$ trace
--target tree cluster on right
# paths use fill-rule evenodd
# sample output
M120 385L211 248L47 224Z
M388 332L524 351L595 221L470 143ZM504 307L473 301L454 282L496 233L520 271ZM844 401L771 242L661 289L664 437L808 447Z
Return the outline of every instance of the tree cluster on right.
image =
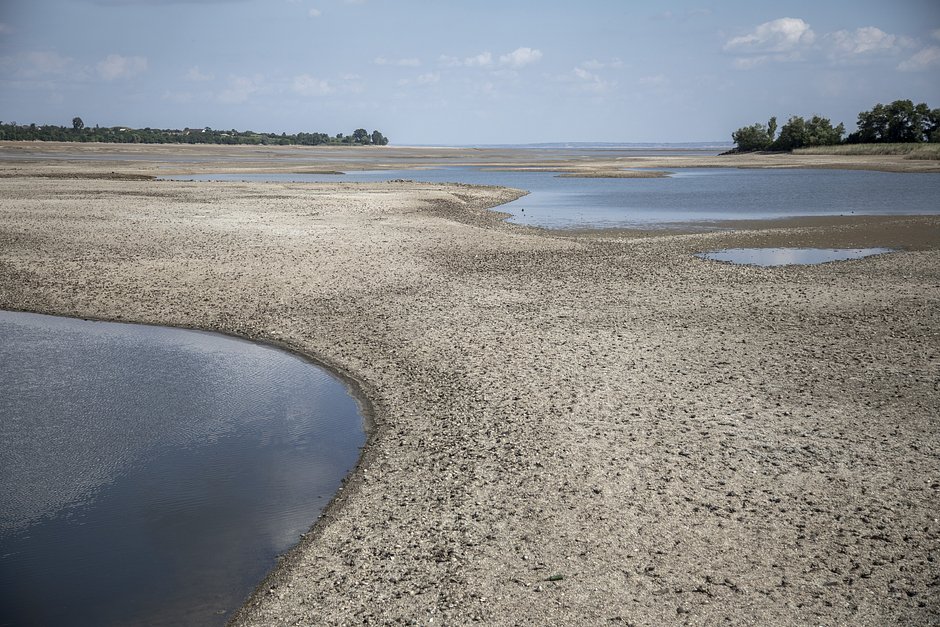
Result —
M940 109L930 109L926 103L915 104L909 100L897 100L887 105L877 104L870 110L858 114L857 130L843 139L845 128L841 123L834 127L829 119L815 115L807 120L799 116L792 116L781 128L777 135L777 118L772 116L766 125L758 123L741 128L731 134L736 145L735 152L768 151L789 151L797 148L840 144L940 142Z

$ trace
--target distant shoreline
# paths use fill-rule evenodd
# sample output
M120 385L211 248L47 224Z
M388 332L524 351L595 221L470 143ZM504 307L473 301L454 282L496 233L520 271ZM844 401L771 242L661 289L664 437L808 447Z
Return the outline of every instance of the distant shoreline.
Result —
M858 169L897 172L940 172L940 161L907 159L904 155L863 154L751 153L708 156L694 153L636 155L637 150L578 148L484 148L383 146L375 147L321 146L243 146L164 144L105 144L46 142L17 142L1 141L0 161L47 161L42 171L65 171L70 160L80 164L85 171L111 171L118 163L123 174L160 176L210 173L293 172L315 168L322 171L455 166L544 168L557 171L589 174L634 168L668 169L690 167L782 168L813 168ZM128 162L138 162L132 168Z
M537 143L503 144L440 144L416 143L396 144L397 147L421 148L496 149L563 149L567 148L580 149L594 148L601 149L670 150L716 150L725 151L733 148L733 144L726 142L651 142L647 143L639 142L535 142Z

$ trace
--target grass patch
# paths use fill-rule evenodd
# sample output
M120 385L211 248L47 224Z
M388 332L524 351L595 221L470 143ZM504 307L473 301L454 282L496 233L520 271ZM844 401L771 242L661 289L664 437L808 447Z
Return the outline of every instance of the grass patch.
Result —
M940 160L940 143L879 143L877 144L851 144L815 147L795 149L792 154L819 155L892 155L903 156L907 159L926 160Z

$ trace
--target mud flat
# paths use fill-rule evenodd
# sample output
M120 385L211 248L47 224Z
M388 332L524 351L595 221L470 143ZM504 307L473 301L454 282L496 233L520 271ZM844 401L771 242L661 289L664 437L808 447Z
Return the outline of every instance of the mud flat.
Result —
M142 175L163 169L159 163L0 161L0 308L204 328L270 341L322 360L359 382L374 409L374 424L360 464L322 518L232 620L239 625L386 623L483 624L936 624L940 619L938 502L940 494L940 217L845 218L738 225L735 231L701 234L590 232L565 235L505 224L489 208L516 197L515 190L411 183L349 184L207 183L33 175L51 171ZM889 255L816 266L755 268L702 261L692 253L733 246L860 246L873 244L905 249Z

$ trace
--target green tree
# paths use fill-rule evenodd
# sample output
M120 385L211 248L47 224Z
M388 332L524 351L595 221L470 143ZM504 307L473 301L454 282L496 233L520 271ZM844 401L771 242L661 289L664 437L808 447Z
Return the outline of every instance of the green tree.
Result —
M771 142L773 142L776 134L777 126L777 120L776 116L772 116L769 120L767 126L767 133L769 138Z
M78 131L82 130L85 126L83 120L79 117L73 117L72 122L73 130Z
M886 141L888 116L884 105L878 103L869 111L863 111L858 114L857 125L857 131L849 136L848 141L851 143L872 143Z
M747 152L763 150L769 147L771 143L771 139L768 133L768 129L762 124L756 123L750 126L743 127L732 133L732 139L736 145L737 152Z
M842 137L845 133L845 125L841 123L833 127L830 119L817 116L814 115L806 124L806 133L804 137L804 146L812 146L835 145L842 142Z
M911 100L899 100L891 103L887 108L887 125L885 141L896 143L921 142L923 138L922 127L922 118L926 104L921 108L916 107Z
M788 151L796 148L837 144L841 142L844 131L844 124L833 127L829 119L818 116L814 116L808 121L799 116L792 116L781 129L779 137L771 145L771 150Z
M371 136L371 140L372 144L377 145L387 145L389 141L382 133L377 130L374 130Z
M368 144L371 140L369 135L367 131L362 128L358 128L353 133L353 140L357 143L364 144Z
M805 145L806 129L806 122L801 116L791 116L789 119L781 128L779 137L772 143L771 149L779 151L786 151L801 147Z
M897 100L887 105L878 103L869 111L860 112L858 116L857 129L845 140L849 143L874 143L887 142L904 143L930 141L936 129L936 114L924 102L916 105L910 100Z
M927 140L932 143L936 143L940 142L940 108L931 110L925 121L925 133Z

